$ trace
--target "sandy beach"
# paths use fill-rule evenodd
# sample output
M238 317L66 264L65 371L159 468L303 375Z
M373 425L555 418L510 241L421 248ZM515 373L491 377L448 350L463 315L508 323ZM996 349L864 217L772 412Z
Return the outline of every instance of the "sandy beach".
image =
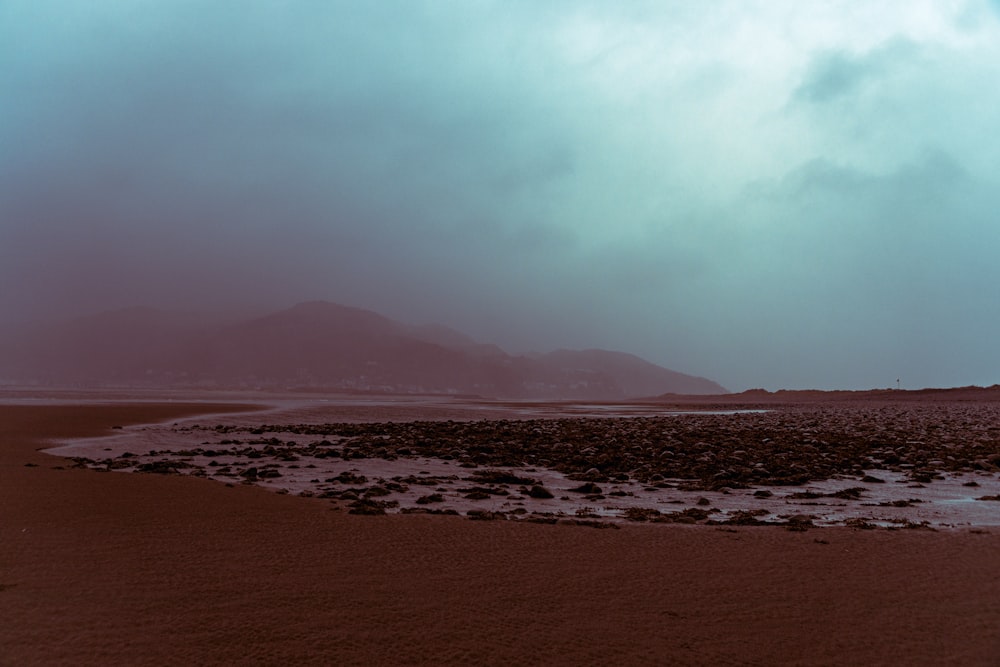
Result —
M66 403L0 406L0 596L0 664L366 664L995 665L1000 651L1000 530L986 528L925 531L856 530L838 527L791 531L779 527L627 524L616 530L420 515L354 516L320 499L274 494L258 487L179 475L120 474L72 467L68 460L39 452L60 439L113 434L112 427L168 421L191 415L241 410L240 406L199 403Z

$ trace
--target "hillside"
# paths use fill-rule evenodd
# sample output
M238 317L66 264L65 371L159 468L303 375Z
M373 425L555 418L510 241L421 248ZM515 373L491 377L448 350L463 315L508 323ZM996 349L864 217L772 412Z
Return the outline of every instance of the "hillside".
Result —
M39 329L7 341L0 350L0 381L46 385L283 388L308 388L411 393L457 393L510 398L555 398L614 399L661 394L720 394L726 390L712 381L665 369L633 355L602 350L560 350L534 358L510 355L495 345L480 343L463 334L439 325L414 326L397 322L371 311L316 300L263 316L219 325L205 318L145 308L133 308L103 313Z

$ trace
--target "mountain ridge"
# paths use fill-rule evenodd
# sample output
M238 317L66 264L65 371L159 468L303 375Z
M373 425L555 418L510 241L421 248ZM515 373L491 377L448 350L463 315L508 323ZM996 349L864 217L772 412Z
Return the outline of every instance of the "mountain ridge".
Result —
M9 341L0 348L0 381L53 385L102 386L112 385L219 388L314 388L401 393L475 394L500 398L620 399L663 394L722 394L727 390L710 380L669 370L628 353L605 350L557 350L532 357L511 355L492 343L481 343L463 333L439 324L413 325L402 323L370 310L324 301L307 301L268 314L226 322L142 306L103 312L47 327Z

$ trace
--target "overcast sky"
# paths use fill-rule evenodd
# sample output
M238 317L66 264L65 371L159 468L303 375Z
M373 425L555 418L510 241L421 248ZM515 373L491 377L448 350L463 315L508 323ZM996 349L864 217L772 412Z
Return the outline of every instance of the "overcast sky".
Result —
M708 377L730 388L850 388L991 385L1000 378L1000 2L969 0L545 2L526 1L0 0L0 322L79 314L139 304L167 308L277 308L314 298L373 309L403 322L440 322L515 353L561 347L623 349L675 370Z

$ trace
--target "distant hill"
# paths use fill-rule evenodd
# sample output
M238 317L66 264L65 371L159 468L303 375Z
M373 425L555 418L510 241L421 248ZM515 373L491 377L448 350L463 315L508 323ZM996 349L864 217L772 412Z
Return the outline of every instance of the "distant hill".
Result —
M682 395L678 393L668 393L655 397L654 401L666 405L679 405L690 404L741 407L755 407L809 404L841 404L862 403L870 405L879 403L934 402L1000 402L1000 384L987 387L973 386L942 388L903 389L889 388L862 390L786 390L768 391L764 389L752 389L737 393L728 393L724 395Z
M666 369L631 354L597 349L578 351L561 349L538 357L538 361L550 369L557 369L562 373L597 373L613 379L625 395L633 397L652 396L665 392L660 387L671 386L671 393L699 395L726 393L726 389L712 381Z
M711 381L666 369L629 354L599 350L560 350L535 357L511 356L495 345L480 343L461 333L439 325L415 326L400 323L371 311L315 300L261 317L221 324L195 316L140 307L103 313L39 329L7 341L0 349L0 381L51 385L200 387L237 388L302 388L413 393L457 393L512 398L574 398L605 400L663 394L722 394L727 390Z

